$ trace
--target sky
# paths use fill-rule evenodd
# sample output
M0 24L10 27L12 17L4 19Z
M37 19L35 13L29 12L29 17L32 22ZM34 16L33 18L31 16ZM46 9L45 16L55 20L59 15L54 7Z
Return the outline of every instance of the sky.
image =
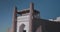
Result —
M60 22L60 17L55 18L57 19L48 19L51 21L56 21Z
M14 9L15 4L16 5L19 11L20 10L29 8L30 2L33 2L34 4L34 9L38 10L40 13L40 17L43 19L55 19L55 18L60 16L60 0L0 0L0 32L6 32L9 26L10 27L11 27L12 21L12 16Z

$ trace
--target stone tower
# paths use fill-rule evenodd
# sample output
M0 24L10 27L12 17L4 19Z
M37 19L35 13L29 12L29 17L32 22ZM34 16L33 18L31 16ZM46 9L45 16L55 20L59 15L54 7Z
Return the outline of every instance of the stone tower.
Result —
M36 18L36 19L40 18L39 15L39 11L34 10L34 4L32 3L30 3L30 8L21 10L19 11L17 11L17 7L15 6L13 15L12 28L12 32L33 32L34 31L33 24L34 20L32 20Z

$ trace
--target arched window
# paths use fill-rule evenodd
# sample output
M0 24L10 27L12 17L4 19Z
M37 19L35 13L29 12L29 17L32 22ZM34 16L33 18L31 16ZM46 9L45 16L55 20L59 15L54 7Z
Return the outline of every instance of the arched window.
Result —
M24 24L21 24L19 28L19 32L26 32L26 30L24 30L25 26Z

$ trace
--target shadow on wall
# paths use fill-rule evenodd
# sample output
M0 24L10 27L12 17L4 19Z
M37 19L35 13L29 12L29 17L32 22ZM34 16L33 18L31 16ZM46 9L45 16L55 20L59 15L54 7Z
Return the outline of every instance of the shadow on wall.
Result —
M44 19L33 19L33 22L32 23L33 23L33 32L36 32L36 30L38 30L41 29L40 31L42 32L60 32L60 22L54 22L54 21L44 20ZM43 26L40 28L40 26ZM42 29L41 28L42 28ZM38 32L39 32L39 31Z
M45 23L45 25L43 24L44 25L45 31L47 31L47 32L60 32L60 22L48 21L48 20L43 20L43 22ZM44 21L45 21L45 22Z
M19 28L19 32L26 32L26 30L24 30L25 26L26 25L22 24L21 25Z

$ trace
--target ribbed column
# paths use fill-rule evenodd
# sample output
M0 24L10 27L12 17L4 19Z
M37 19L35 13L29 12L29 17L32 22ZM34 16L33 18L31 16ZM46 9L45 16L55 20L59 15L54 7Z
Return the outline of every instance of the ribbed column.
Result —
M42 25L41 25L38 27L37 28L36 32L42 32Z
M33 3L30 3L30 16L29 27L29 32L32 32L32 22L33 18L32 20L33 15L34 5Z
M40 27L40 32L42 32L42 24Z
M13 12L12 23L12 32L16 32L17 20L17 8L16 5Z

